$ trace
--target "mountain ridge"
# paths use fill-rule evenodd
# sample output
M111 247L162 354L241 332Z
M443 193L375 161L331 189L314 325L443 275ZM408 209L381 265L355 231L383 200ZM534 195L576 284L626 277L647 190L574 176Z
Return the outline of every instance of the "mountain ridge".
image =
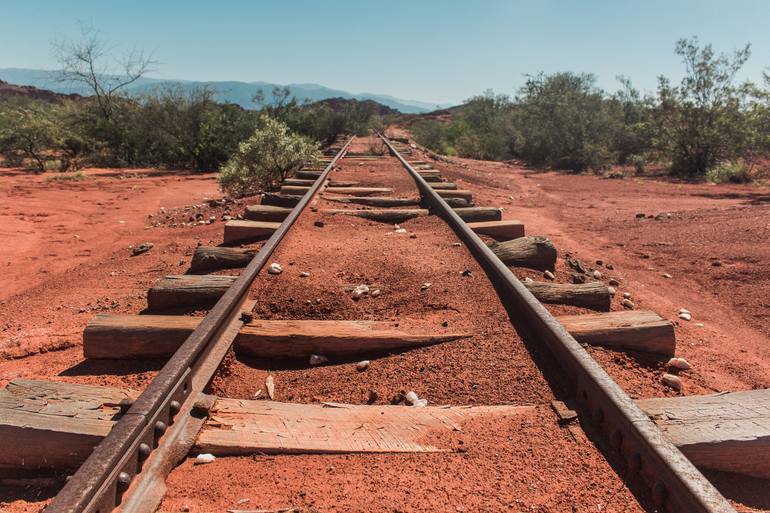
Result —
M333 98L354 99L363 101L371 100L403 113L415 114L428 112L446 107L446 104L435 104L413 100L401 99L390 95L371 93L353 93L313 83L274 84L270 82L258 81L247 82L234 80L226 81L205 81L143 77L126 89L131 93L138 94L149 92L160 87L175 86L190 90L197 87L208 87L213 90L218 101L234 103L248 109L256 108L251 98L261 88L268 99L273 86L288 87L293 95L300 100L318 101ZM0 68L0 80L19 85L28 85L62 94L76 94L87 95L88 91L79 84L58 82L55 78L56 71L25 68Z

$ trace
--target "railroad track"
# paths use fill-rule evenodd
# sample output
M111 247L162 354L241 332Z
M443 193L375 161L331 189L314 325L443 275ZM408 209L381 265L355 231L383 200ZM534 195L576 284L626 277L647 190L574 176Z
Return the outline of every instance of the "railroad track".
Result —
M139 396L121 396L119 391L67 390L68 398L82 393L109 397L118 419L90 454L93 438L75 441L82 453L67 452L56 462L39 435L28 439L44 443L29 454L19 449L25 472L46 466L73 467L71 459L85 459L45 511L50 512L153 512L165 497L167 476L193 451L212 450L222 455L259 453L432 452L437 449L400 432L388 434L398 440L363 441L345 430L319 443L318 432L295 444L253 438L254 413L295 421L330 415L344 427L347 414L376 424L371 415L392 415L412 426L429 424L458 426L473 415L510 418L531 413L532 404L543 400L515 380L482 392L481 407L433 409L416 396L394 398L417 406L379 406L388 399L370 390L367 405L337 404L323 412L303 405L301 390L296 401L275 403L272 374L258 392L271 401L240 401L237 406L211 394L213 378L222 379L221 366L235 346L239 356L259 361L332 360L328 367L354 365L362 356L439 352L444 359L463 352L462 344L488 337L499 344L514 342L514 358L529 361L517 370L543 390L540 396L553 399L549 387L560 390L555 406L554 423L562 422L579 431L570 417L577 414L592 443L579 450L607 459L618 475L607 477L626 483L645 507L688 512L734 511L729 503L649 417L650 403L645 411L621 389L577 341L673 353L673 327L651 312L615 312L554 317L542 302L563 303L590 310L609 310L612 290L598 282L576 285L521 282L508 266L546 269L554 267L557 251L545 237L525 237L522 223L502 219L500 208L474 206L472 192L455 187L427 162L414 158L409 144L379 136L384 153L380 155L378 138L368 137L369 151L352 152L353 138L327 148L323 167L307 167L285 181L279 193L264 196L261 204L247 207L243 219L226 223L223 247L198 247L191 268L199 273L244 267L240 275L198 274L165 277L147 293L151 309L215 304L204 318L160 315L98 316L84 333L84 354L90 358L169 358L150 385ZM375 251L380 250L384 223L397 224L385 232L398 251L419 253L422 244L438 248L435 259L468 266L443 281L460 289L471 277L490 299L478 301L481 323L469 323L461 314L439 324L438 319L451 317L452 292L445 301L435 284L406 275L392 283L376 283L378 266L397 265L403 274L411 269L390 257L374 257L360 268L370 273L337 271L337 294L299 301L279 288L280 280L299 283L295 289L318 295L330 285L316 282L300 266L333 269L334 261L300 257L305 245L327 240L325 233L352 223L350 234L371 241ZM245 435L235 441L210 421L229 412L243 423ZM65 424L40 428L52 445L84 434ZM462 370L465 361L453 361L437 366L434 379L461 387L468 385L442 372ZM400 305L428 304L430 309L401 317L401 308L377 307L376 300L390 296ZM333 391L334 384L306 383L320 378L311 372L291 375L296 384ZM345 252L344 236L316 256L330 258ZM232 245L267 238L258 251ZM480 324L491 322L499 334L478 333ZM505 391L515 404L494 404ZM359 363L361 376L379 361ZM444 267L443 261L419 264L434 270ZM248 382L258 364L242 370ZM213 387L220 397L229 387L221 383ZM347 389L339 396L353 398L354 390ZM276 266L276 254L290 260ZM407 230L412 220L419 233ZM63 438L49 437L58 428Z

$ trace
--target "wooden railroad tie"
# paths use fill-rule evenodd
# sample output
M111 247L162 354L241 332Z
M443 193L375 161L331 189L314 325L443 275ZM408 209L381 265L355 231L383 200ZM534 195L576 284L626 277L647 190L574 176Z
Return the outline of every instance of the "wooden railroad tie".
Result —
M609 312L611 308L611 294L607 285L600 281L596 281L582 284L569 284L538 282L524 280L523 284L538 300L544 303L570 305L605 312Z
M447 182L429 182L429 184L433 189L438 191L447 190L457 190L458 188L455 183Z
M539 236L523 236L503 242L494 242L488 245L492 251L501 261L507 265L520 266L544 270L553 270L555 267L557 255L556 249L548 238Z
M203 307L213 305L221 297L237 278L236 276L216 275L172 275L166 276L157 281L148 291L147 301L149 309L154 310L184 306L198 306Z
M195 250L191 262L190 271L196 273L222 269L240 268L246 267L256 254L256 249L244 248L236 248L205 246L198 246Z
M228 244L236 242L240 242L251 241L269 238L280 226L280 222L271 222L244 220L231 220L226 222L224 229L224 243Z
M351 215L381 222L392 223L402 222L416 217L429 215L429 210L425 209L372 210L361 209L337 210L332 209L323 211L327 213L343 215ZM467 222L500 221L502 217L502 212L500 209L491 207L463 207L453 209L456 214L462 219Z
M499 221L475 222L467 224L475 233L491 237L500 242L501 242L525 236L525 232L524 224L520 221L516 220L503 220Z
M247 205L244 211L244 218L250 221L275 222L281 223L290 213L292 209L291 208L268 205Z
M469 333L413 333L393 328L390 323L370 321L277 320L253 320L243 326L235 340L234 346L238 353L261 358L307 359L311 354L322 354L328 356L345 356L386 351L394 351L436 344L469 337ZM101 314L91 320L84 331L83 340L85 358L109 359L163 358L171 355L200 323L201 318L195 317L168 315L109 315Z
M277 194L271 193L263 193L261 200L261 204L288 208L292 208L296 206L302 198L302 195Z
M659 354L667 356L675 355L676 341L673 323L654 312L643 310L626 310L614 312L558 316L557 319L564 327L578 342Z
M296 178L300 179L316 181L315 180L322 175L322 171L304 170L300 170L295 173Z
M423 443L428 430L461 428L464 419L481 416L493 417L531 414L535 406L426 407L352 405L331 403L309 405L277 402L214 398L209 404L208 420L196 437L196 450L221 456L263 453L434 452L449 449ZM0 391L0 472L12 476L24 471L72 470L80 465L138 396L138 392L110 387L15 379ZM699 468L730 472L763 479L770 478L770 389L708 395L637 400L637 404L657 425L668 440L676 446Z

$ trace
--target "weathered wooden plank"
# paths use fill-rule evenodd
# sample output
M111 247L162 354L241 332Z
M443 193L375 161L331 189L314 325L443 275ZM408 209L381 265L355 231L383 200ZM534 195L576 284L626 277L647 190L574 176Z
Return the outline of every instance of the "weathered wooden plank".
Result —
M455 190L451 190L437 189L435 187L437 194L443 198L461 198L466 200L471 201L473 197L472 191L459 189Z
M115 421L138 396L138 392L107 387L71 384L46 381L16 379L10 382L0 393L0 469L48 470L77 468L90 454L93 449L110 430Z
M219 269L224 269L244 267L252 260L256 253L256 249L242 248L235 248L204 246L198 246L193 255L190 268L191 272L204 272Z
M260 204L260 205L247 205L244 212L244 218L251 221L274 222L281 222L288 216L291 211L291 208Z
M214 304L227 290L235 280L237 276L211 275L169 275L158 280L148 291L148 307L153 310L157 309L170 308L181 306L209 306Z
M421 441L430 433L439 430L461 430L465 420L483 417L494 423L495 418L529 414L534 411L534 406L491 406L421 407L341 404L337 403L311 404L284 403L273 401L252 401L233 399L217 399L209 419L196 440L196 447L199 451L220 456L245 455L257 453L281 454L328 453L389 453L450 451L452 447L427 444Z
M326 197L327 200L340 203L353 204L358 204L382 208L408 206L419 205L420 201L419 197L409 198L383 197L364 197L353 196L349 197Z
M458 188L456 184L455 183L447 182L429 182L429 184L433 189L440 190L457 190Z
M306 169L308 170L302 169L304 170L296 171L295 176L299 179L312 180L314 181L322 174L323 170L317 170Z
M238 241L250 241L268 238L280 227L280 222L271 222L244 220L229 220L224 227L224 243L232 243Z
M263 193L261 200L261 205L269 205L290 208L292 208L297 205L302 198L302 195L277 194L271 193Z
M325 193L334 194L343 194L357 196L367 196L377 194L386 194L394 192L391 188L371 187L337 187L329 186L324 191Z
M472 229L475 233L491 237L501 242L525 236L524 224L520 221L516 220L503 220L501 221L496 221L468 223L468 227Z
M235 342L235 349L244 354L265 358L306 358L313 354L323 354L329 356L338 356L396 350L430 345L469 337L467 333L415 333L394 329L388 322L362 321L276 320L254 320L243 326ZM104 359L157 358L169 356L179 347L200 322L201 318L185 316L163 315L118 315L100 314L90 321L84 332L83 341L85 358Z
M289 186L294 186L309 187L314 184L315 180L311 179L287 178L282 183L282 185Z
M737 473L765 479L770 478L770 395L770 389L715 394L711 395L645 399L637 401L637 405L652 418L669 441L676 445L693 464L700 468Z
M603 313L560 316L556 318L579 342L661 354L669 356L674 356L676 343L673 324L670 320L664 319L654 312L645 310L628 310L622 311Z
M346 215L360 217L374 221L393 224L403 222L421 216L425 216L429 214L428 209L397 209L387 210L341 209L328 209L323 212L335 215Z
M502 212L499 208L489 207L467 207L465 208L453 208L454 212L464 221L467 223L473 222L498 221L502 219Z
M282 194L295 195L299 196L303 195L309 191L311 187L307 186L300 186L282 185L279 192Z
M425 346L470 337L468 333L412 332L396 329L386 322L364 321L288 320L254 320L243 327L235 343L236 350L242 353L261 358L306 358L312 354L321 354L329 356L341 356Z
M581 284L566 284L526 281L522 282L536 298L542 302L553 304L563 304L576 306L601 311L609 311L611 306L611 295L607 286L603 282L598 281Z
M494 242L488 245L492 251L501 261L507 265L521 266L539 269L554 269L557 256L556 249L548 238L537 236L525 236L502 242Z

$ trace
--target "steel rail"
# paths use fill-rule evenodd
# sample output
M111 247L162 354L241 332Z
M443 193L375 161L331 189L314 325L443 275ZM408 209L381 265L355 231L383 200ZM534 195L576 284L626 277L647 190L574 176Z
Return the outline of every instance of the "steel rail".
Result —
M232 316L234 308L245 298L253 282L278 245L323 185L335 164L347 151L354 137L350 137L312 186L202 321L163 367L152 381L45 509L45 513L107 513L120 504L122 495L128 488L135 476L141 472L142 466L174 420L184 401L190 399L192 372L198 359L215 340L216 336Z
M552 353L575 387L577 400L583 412L582 418L590 422L593 429L605 436L610 446L624 463L629 476L637 475L650 485L650 494L656 507L664 507L670 511L693 513L735 513L734 508L681 452L667 440L656 426L606 372L515 276L512 272L467 225L394 147L384 135L379 134L391 152L407 170L415 182L427 207L445 220L477 260L494 286L515 327L522 328ZM520 327L516 320L525 325Z

